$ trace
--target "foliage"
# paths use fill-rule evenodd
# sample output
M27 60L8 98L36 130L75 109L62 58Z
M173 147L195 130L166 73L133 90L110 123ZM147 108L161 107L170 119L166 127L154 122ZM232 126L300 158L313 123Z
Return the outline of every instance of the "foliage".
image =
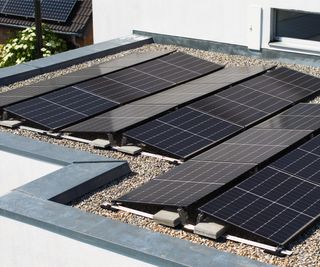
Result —
M5 67L13 65L18 64L32 60L36 58L36 30L34 26L21 31L19 31L16 37L8 40L0 53L0 67ZM66 42L55 34L44 25L42 30L43 36L43 46L41 50L44 58L51 55L65 51L67 49Z

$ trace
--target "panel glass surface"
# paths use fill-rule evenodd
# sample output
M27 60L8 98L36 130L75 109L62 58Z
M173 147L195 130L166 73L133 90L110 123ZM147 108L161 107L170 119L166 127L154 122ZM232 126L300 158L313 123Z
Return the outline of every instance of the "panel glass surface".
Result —
M135 128L126 132L125 135L130 138L144 143L178 157L181 158L185 158L194 153L236 132L241 129L240 127L231 123L187 107L178 110Z
M117 200L121 202L130 202L152 204L169 206L186 207L201 199L210 193L220 188L228 182L234 179L240 175L250 170L254 166L249 164L234 164L207 162L189 162L177 167L165 174L157 177L151 181Z
M63 89L46 94L40 97L24 101L20 103L9 106L5 110L15 115L20 116L42 126L51 129L57 129L101 112L119 105L116 103L71 87L68 87Z
M255 234L264 238L276 244L284 245L317 217L320 215L320 186L316 184L272 167L267 167L230 190L229 190L212 200L200 208L202 212Z

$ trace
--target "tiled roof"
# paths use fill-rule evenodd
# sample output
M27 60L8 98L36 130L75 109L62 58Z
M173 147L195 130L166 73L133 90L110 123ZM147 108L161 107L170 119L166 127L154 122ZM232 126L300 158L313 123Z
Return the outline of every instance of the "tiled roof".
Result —
M43 20L44 23L52 30L56 32L76 34L81 34L84 30L92 14L92 0L78 0L78 1L75 7L66 23L56 23ZM12 16L7 16L0 14L0 25L10 26L15 27L28 27L33 25L34 21L29 19Z

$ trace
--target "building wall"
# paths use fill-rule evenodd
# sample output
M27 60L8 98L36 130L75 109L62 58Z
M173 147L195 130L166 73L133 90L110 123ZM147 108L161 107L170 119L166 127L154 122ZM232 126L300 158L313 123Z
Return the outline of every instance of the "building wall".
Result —
M108 250L103 249L72 239L23 223L0 216L0 250L1 266L12 267L30 266L35 267L54 267L61 266L76 267L99 266L121 266L144 267L155 266L150 264L121 255Z
M319 0L308 0L308 1L296 0L195 0L93 0L93 10L94 42L96 43L122 36L130 34L135 30L200 39L245 46L257 47L269 48L271 21L271 8L293 9L307 11L320 12L320 4ZM257 7L261 9L262 14L261 20L257 19ZM261 23L261 32L259 26L260 21Z

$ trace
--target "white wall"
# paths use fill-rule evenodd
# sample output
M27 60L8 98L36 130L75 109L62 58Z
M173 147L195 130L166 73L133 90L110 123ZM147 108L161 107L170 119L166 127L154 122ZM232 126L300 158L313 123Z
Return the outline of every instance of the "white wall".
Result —
M6 152L0 150L0 196L10 191L11 190L23 185L34 180L52 172L62 168L62 166L29 158L21 156L16 154Z
M55 267L59 266L76 267L116 266L119 267L143 267L154 266L107 250L106 250L71 239L45 230L0 216L0 266L11 267Z
M274 8L293 9L316 12L320 12L320 0L207 0L99 0L93 0L94 41L96 43L131 34L133 29L138 30L158 33L227 43L248 46L250 18L254 20L253 16L249 16L249 11L251 6L258 6L262 8L262 47L268 48L268 43L270 39L270 9Z

